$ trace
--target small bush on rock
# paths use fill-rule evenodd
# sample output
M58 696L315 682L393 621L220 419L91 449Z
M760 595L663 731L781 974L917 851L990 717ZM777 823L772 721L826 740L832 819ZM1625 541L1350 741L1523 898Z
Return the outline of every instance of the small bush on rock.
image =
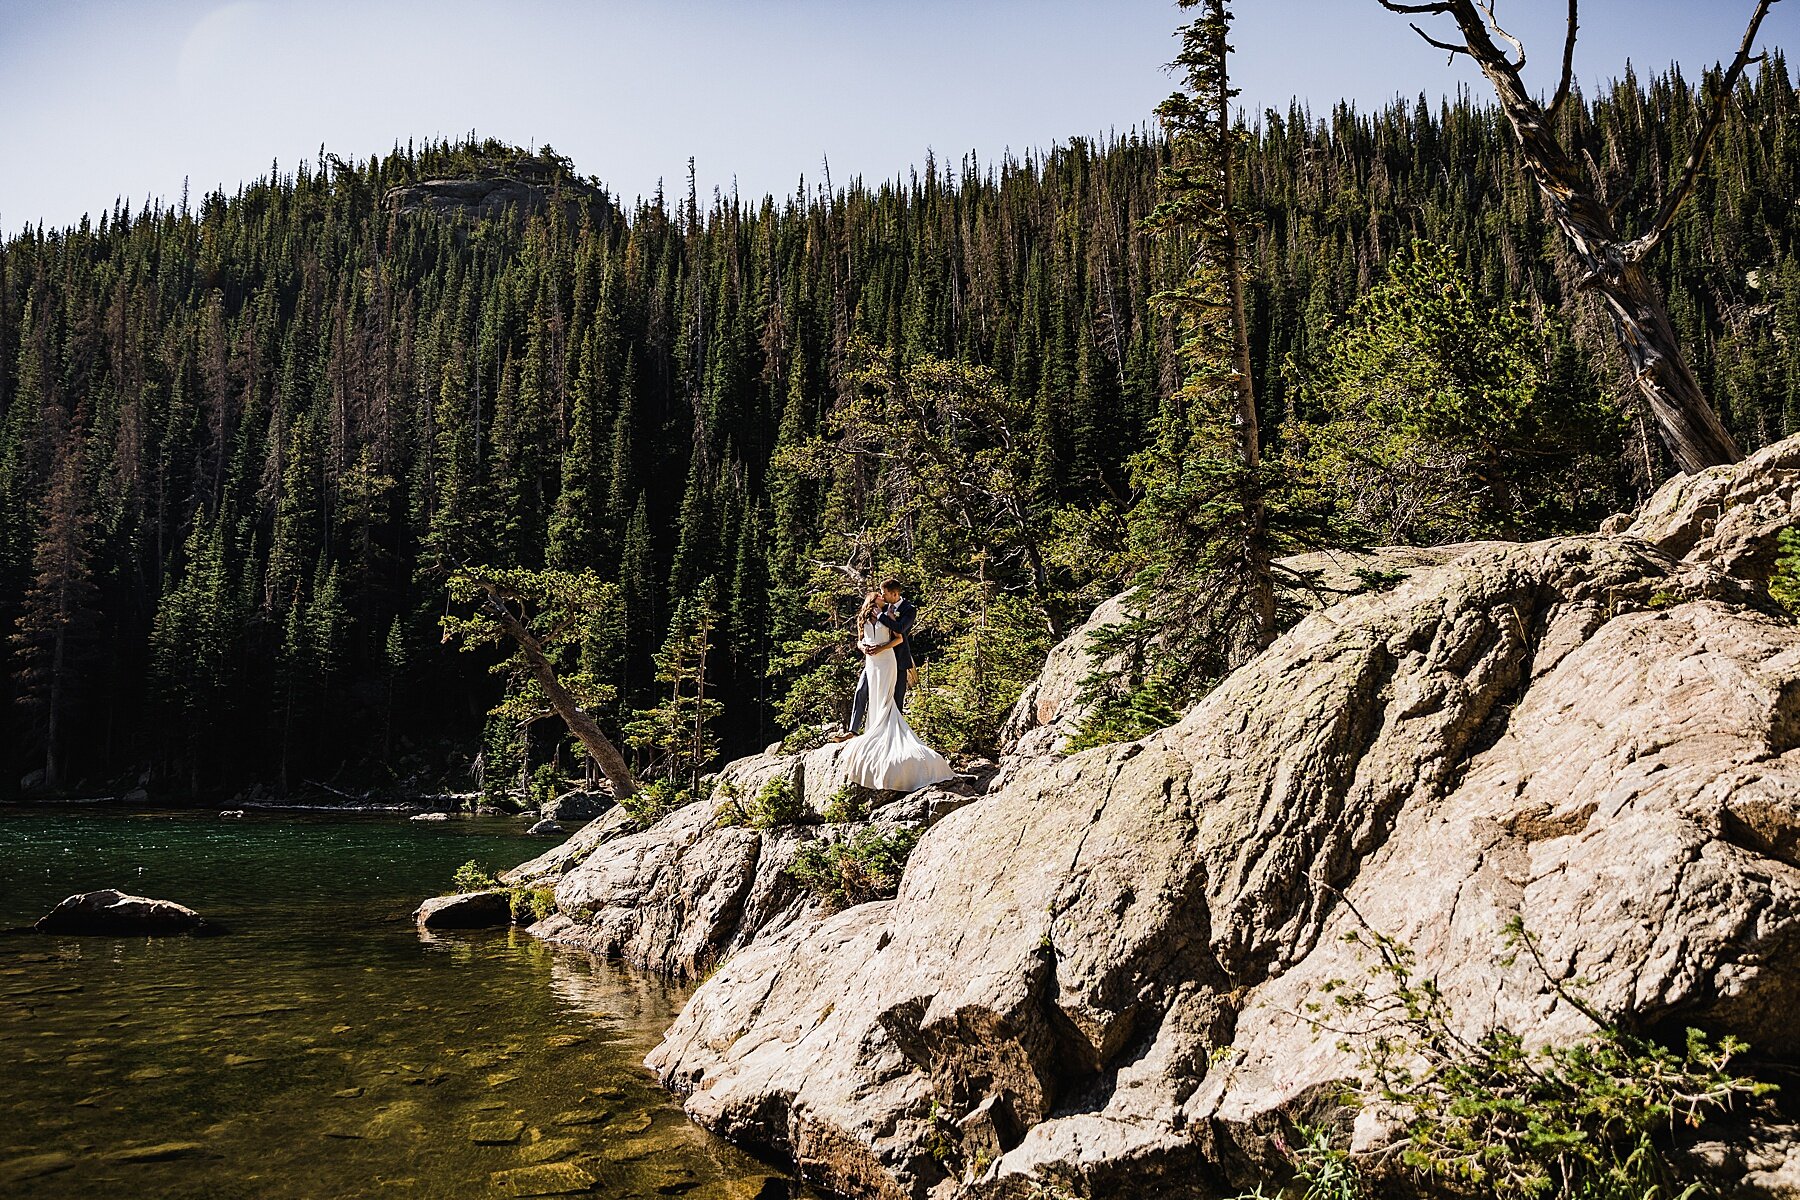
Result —
M1770 597L1791 615L1800 616L1800 527L1791 527L1780 532L1778 536L1778 556L1768 586Z
M1314 1028L1344 1035L1340 1047L1357 1052L1364 1085L1356 1099L1406 1116L1401 1138L1385 1163L1409 1174L1426 1190L1511 1198L1578 1197L1594 1200L1682 1200L1696 1189L1683 1189L1668 1156L1670 1136L1678 1126L1697 1127L1717 1112L1763 1106L1775 1088L1731 1069L1746 1047L1729 1037L1716 1041L1691 1028L1682 1047L1672 1048L1628 1032L1550 974L1531 935L1516 918L1506 933L1512 946L1530 956L1555 993L1595 1024L1594 1034L1574 1042L1528 1051L1520 1034L1498 1026L1472 1039L1463 1035L1435 981L1418 975L1413 951L1395 939L1365 928L1345 936L1372 961L1364 981L1328 983L1328 1000L1311 1006ZM1346 1181L1344 1171L1365 1169L1327 1141L1291 1158L1309 1196L1367 1194L1368 1179ZM1330 1191L1312 1191L1326 1169L1332 1174Z
M489 889L498 885L498 881L489 871L474 860L469 860L456 869L452 879L454 889L458 894Z
M658 779L619 801L620 805L640 829L648 829L672 812L688 803L693 797L691 792L667 779Z
M821 814L826 822L835 824L852 823L866 819L871 806L872 791L858 784L847 782L831 795L822 807Z
M875 900L892 898L897 892L905 864L919 838L917 831L866 829L843 841L815 841L801 847L787 873L800 885L837 908Z
M799 727L785 737L780 745L780 752L785 755L796 755L805 754L825 744L837 727L830 724L812 724Z
M521 924L526 913L530 913L533 920L542 920L556 910L554 889L544 888L515 888L508 891L508 899L514 921Z
M1174 673L1143 618L1135 617L1119 625L1099 630L1091 635L1089 651L1092 660L1103 664L1084 678L1080 699L1087 711L1067 744L1068 754L1103 745L1134 741L1175 723L1181 717L1181 693L1173 681Z
M798 824L810 816L791 777L784 773L769 780L750 801L744 803L735 798L735 790L717 810L721 824L729 825L748 825L756 829L766 831L780 826Z

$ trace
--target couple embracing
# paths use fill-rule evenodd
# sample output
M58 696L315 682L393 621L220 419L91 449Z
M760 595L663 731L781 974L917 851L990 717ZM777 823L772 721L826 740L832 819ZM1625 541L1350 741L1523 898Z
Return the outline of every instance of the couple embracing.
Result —
M888 579L878 591L870 591L858 615L858 649L865 659L854 702L850 728L860 731L846 741L841 758L850 781L874 790L908 792L955 777L946 759L922 741L906 721L903 710L913 661L910 640L917 609L903 594L899 580Z

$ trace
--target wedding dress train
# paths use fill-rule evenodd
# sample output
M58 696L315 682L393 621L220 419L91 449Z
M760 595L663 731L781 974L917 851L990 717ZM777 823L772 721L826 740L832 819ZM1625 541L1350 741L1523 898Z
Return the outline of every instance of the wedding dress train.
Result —
M842 759L850 781L875 790L908 792L955 777L946 759L915 735L893 697L898 668L895 653L891 648L865 658L863 681L867 688L868 710L865 731L844 744ZM885 640L886 632L873 620L863 628L863 643L873 645Z

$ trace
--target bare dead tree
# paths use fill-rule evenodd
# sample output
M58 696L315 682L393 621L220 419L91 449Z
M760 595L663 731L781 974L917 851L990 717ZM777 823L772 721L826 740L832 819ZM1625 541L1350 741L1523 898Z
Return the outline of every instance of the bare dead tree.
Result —
M1572 91L1579 0L1569 0L1559 86L1547 106L1528 92L1521 75L1527 60L1523 43L1499 25L1493 0L1377 0L1387 10L1401 14L1451 17L1461 36L1461 43L1437 38L1415 23L1412 27L1426 42L1452 56L1470 56L1492 85L1522 150L1527 173L1542 191L1585 274L1579 284L1601 296L1638 389L1670 453L1684 472L1740 460L1741 452L1709 402L1679 346L1660 291L1643 266L1645 258L1661 243L1695 186L1726 107L1747 67L1763 60L1752 52L1762 21L1777 0L1758 0L1736 55L1704 103L1701 125L1685 162L1644 231L1629 240L1618 233L1613 214L1556 134L1556 117Z

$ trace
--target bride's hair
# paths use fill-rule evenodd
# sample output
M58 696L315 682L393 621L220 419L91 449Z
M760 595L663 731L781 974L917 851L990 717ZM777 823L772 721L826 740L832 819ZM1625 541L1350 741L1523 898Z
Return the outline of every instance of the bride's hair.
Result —
M886 601L882 591L874 590L868 593L864 603L858 615L858 622L859 626L871 620L885 608Z

